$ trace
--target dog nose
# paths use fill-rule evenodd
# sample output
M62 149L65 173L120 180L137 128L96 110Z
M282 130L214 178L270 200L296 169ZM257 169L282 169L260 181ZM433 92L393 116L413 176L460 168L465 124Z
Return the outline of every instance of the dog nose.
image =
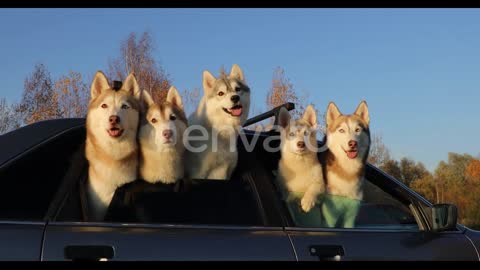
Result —
M231 101L235 103L237 103L240 99L241 98L237 95L233 95L232 97L231 95Z
M169 129L165 130L162 132L162 134L166 139L170 139L172 137L173 133L173 131Z
M303 141L299 141L298 143L297 141L297 147L301 148L305 148L305 143Z
M109 117L109 123L112 124L116 124L120 123L120 120L119 116L115 115L113 115Z
M357 141L351 140L348 142L348 144L350 148L354 148L357 147Z

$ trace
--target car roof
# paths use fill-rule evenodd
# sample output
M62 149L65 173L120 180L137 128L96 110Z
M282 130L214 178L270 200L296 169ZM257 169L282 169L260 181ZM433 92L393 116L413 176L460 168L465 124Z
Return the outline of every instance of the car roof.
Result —
M0 136L0 166L4 165L5 163L28 150L37 145L73 128L77 128L86 124L86 118L63 118L61 119L53 119L36 122L19 128L4 134ZM245 134L253 135L256 132L244 129ZM268 136L268 133L262 132L259 136Z
M70 129L73 128L85 125L85 118L66 118L62 119L55 119L42 121L30 124L4 134L0 136L0 166L24 152L33 147L45 141Z

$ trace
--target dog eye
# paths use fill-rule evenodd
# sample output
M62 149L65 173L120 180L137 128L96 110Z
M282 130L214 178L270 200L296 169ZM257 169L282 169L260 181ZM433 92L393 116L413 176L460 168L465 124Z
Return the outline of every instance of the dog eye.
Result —
M129 109L130 107L128 105L124 104L121 106L121 109Z
M289 135L290 136L295 136L294 132L290 132Z
M172 121L176 120L176 116L173 114L170 115L170 120Z
M340 134L341 133L344 133L346 131L343 129L339 129Z
M360 128L356 128L355 131L356 132L360 132Z
M235 90L237 92L241 90L241 88L240 87L236 87Z
M157 122L156 118L152 118L151 121L152 123L156 123Z
M104 103L104 104L101 105L101 108L105 108L104 109L108 107L108 105Z
M218 92L218 96L223 96L224 94L224 92Z

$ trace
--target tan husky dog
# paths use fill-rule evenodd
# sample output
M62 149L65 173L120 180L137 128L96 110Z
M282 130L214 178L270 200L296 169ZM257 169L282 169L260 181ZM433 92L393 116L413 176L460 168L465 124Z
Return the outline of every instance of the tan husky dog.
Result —
M159 104L155 104L151 96L145 91L143 91L143 99L148 108L142 119L138 137L140 145L140 162L139 171L141 178L148 182L153 183L159 182L167 184L175 183L178 180L183 178L184 172L183 158L185 150L183 142L183 135L187 126L187 120L184 111L182 100L176 88L172 86L169 90L167 95L166 102Z
M363 197L363 188L365 169L371 143L369 125L370 121L368 107L366 102L362 101L358 106L354 113L349 115L343 115L333 101L329 103L326 116L327 131L326 136L327 151L321 153L320 159L325 168L324 172L327 180L327 195L322 206L322 211L327 227L345 227L349 228L354 227L355 218Z
M343 115L338 108L333 102L329 103L326 117L327 129L326 140L328 148L324 155L326 167L327 188L328 194L343 196L353 199L361 200L363 197L362 186L366 163L368 156L370 145L369 116L367 103L363 100L359 105L354 113L350 115Z
M87 187L87 195L89 206L89 218L95 221L102 221L116 189L124 184L135 180L137 176L137 170L138 148L136 138L139 120L139 103L138 98L140 90L133 73L126 78L121 89L116 91L111 88L106 77L102 72L98 70L91 85L91 94L86 122L87 135L86 140L86 157L89 163Z

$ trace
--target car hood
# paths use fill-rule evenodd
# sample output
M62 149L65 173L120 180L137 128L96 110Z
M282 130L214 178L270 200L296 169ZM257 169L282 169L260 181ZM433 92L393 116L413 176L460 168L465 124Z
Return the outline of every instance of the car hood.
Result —
M465 234L472 242L475 247L476 247L477 253L480 256L480 231L478 230L476 230L465 227ZM479 258L480 261L480 257Z

